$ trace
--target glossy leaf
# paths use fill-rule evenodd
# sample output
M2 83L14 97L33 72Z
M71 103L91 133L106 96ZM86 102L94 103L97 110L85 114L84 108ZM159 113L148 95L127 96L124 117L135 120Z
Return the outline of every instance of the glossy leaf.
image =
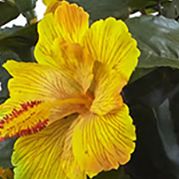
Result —
M162 15L164 15L166 17L170 18L177 19L179 18L179 1L177 0L172 0L174 1L170 1L166 3L164 3L163 2L161 11Z
M179 43L179 24L177 21L166 18L162 16L157 17L149 16L141 16L143 17L135 18L127 20L127 23L131 32L138 42L140 50L141 50L141 56L140 58L138 67L141 68L145 68L166 67L179 68L179 49L178 51Z
M179 124L178 120L179 116L178 112L179 96L179 70L175 70L163 68L155 71L149 74L143 78L131 84L126 88L124 93L126 101L130 107L131 114L133 117L136 126L137 132L137 146L132 158L127 167L128 171L132 177L132 179L179 179L179 133Z
M141 68L136 68L132 75L130 79L129 84L134 82L135 81L136 81L148 74L155 70L155 68L147 68L149 69Z
M136 10L138 10L146 8L148 6L154 6L158 3L157 2L156 0L144 0L146 1L142 0L131 0L130 5L130 7Z
M131 79L131 82L137 80L142 77L149 73L151 71L158 67L170 67L179 69L179 53L178 49L179 43L179 24L177 21L160 16L155 17L153 16L141 16L141 17L129 19L126 21L131 33L136 39L138 43L138 45L141 51L141 54L137 68L133 75Z
M36 1L38 0L15 0L16 5L19 11L20 12L24 15L27 20L28 24L30 24L35 21L36 21L37 17L36 18L36 14L34 10L34 9L36 5Z
M35 8L36 4L36 1L38 0L14 0L16 4L16 5L20 12L23 12L30 11Z
M0 18L0 26L1 26L14 19L20 14L17 8L13 3L7 2L1 2L0 0L0 15L1 13Z
M32 25L30 25L25 27L21 27L7 28L0 31L0 48L2 49L6 49L10 50L14 52L24 61L29 61L33 60L33 54L32 47L36 44L37 40L38 37L37 32L36 24Z
M125 168L121 167L117 170L114 170L106 172L103 172L99 174L95 177L93 178L96 179L130 179L129 175L126 174L124 169Z
M111 16L124 19L128 17L129 13L129 4L130 0L109 0L89 0L70 0L70 2L74 2L80 4L86 10L90 13L90 16L92 20L95 20L108 17L109 16Z
M150 14L150 12L154 12L152 13L162 11L167 4L171 4L172 2L172 5L174 1L177 1L177 0L173 0L173 1L169 0L131 0L129 4L130 8L135 12L136 11L140 11L144 14Z

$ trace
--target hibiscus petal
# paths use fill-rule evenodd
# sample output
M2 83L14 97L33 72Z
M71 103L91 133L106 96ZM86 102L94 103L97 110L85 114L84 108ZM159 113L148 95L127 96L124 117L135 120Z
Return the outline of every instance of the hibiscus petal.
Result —
M58 22L62 32L64 32L64 40L72 40L72 42L79 42L82 40L83 36L87 30L88 28L88 21L89 17L88 13L84 11L82 7L80 7L76 4L69 4L68 2L64 1L62 1L61 5L58 7L55 13L55 18L57 22Z
M135 145L134 140L136 139L135 132L135 128L129 115L128 108L125 104L122 108L114 113L108 114L104 116L99 116L92 114L86 114L79 116L80 121L74 128L72 141L73 143L73 148L74 156L83 171L84 170L91 178L97 174L103 170L107 170L116 169L121 165L126 163L129 161L131 153L134 151Z
M11 61L9 61L3 65L9 72L13 77L9 82L8 86L10 94L10 98L4 103L0 107L1 114L0 123L0 134L1 140L17 135L26 135L32 133L37 132L46 126L47 122L51 123L73 113L79 112L83 109L83 105L87 103L85 98L84 100L80 93L81 87L74 82L69 75L64 72L59 74L59 70L48 66L32 63L26 63Z
M56 45L53 46L55 47L54 51L53 56L54 54L54 59L60 59L57 63L59 64L58 67L60 71L65 71L69 75L72 80L73 78L75 82L80 85L82 89L82 93L85 93L90 86L93 78L93 68L94 62L87 50L83 47L78 44L74 43L64 43L62 46L58 45L58 41L56 41Z
M37 100L44 101L64 98L66 97L79 95L81 89L79 85L64 72L63 73L63 74L58 70L54 68L47 66L34 63L28 63L18 62L10 60L11 61L8 61L3 65L13 77L13 78L9 80L8 87L10 94L11 99L17 101L21 102L21 103L26 101Z
M54 65L53 53L51 48L56 39L58 39L62 42L66 41L74 43L80 43L85 32L87 31L88 27L88 14L80 7L79 7L75 4L70 4L66 1L62 1L59 6L54 13L55 14L49 13L43 18L39 24L38 28L39 34L39 40L36 46L35 51L35 55L39 63L52 64Z
M17 108L13 109L11 113L5 115L0 121L0 140L5 140L3 139L9 138L15 136L22 136L38 132L42 129L47 126L48 122L48 118L50 114L50 110L51 106L52 105L38 101L28 101L30 102L23 103Z
M48 4L47 3L47 8L45 14L52 13L54 13L58 7L60 4L61 6L61 1L64 1L62 0L49 0L52 2L47 2Z
M45 129L38 133L34 135L29 136L18 139L15 145L13 154L12 158L12 162L15 167L14 171L15 173L15 179L74 179L86 179L85 172L80 170L74 158L70 147L71 143L70 142L65 145L69 146L64 149L64 144L69 136L68 135L70 132L70 127L74 120L74 117L70 117L65 119L58 121L52 124Z
M59 0L43 0L43 3L48 6L49 4L53 3ZM60 0L59 1L60 1Z
M100 20L92 24L90 28L87 32L84 38L84 42L85 46L89 49L89 53L91 53L94 59L101 62L105 64L109 67L115 69L128 81L129 78L136 66L138 61L137 59L140 53L136 46L136 42L131 36L125 23L120 20L117 20L111 17L104 20Z
M99 63L101 62L96 62L94 66L94 78L93 85L91 90L94 91L94 100L90 108L91 112L95 113L99 115L104 115L111 111L112 110L119 108L120 108L123 103L122 101L122 97L119 94L126 83L125 79L119 74L121 73L116 72L116 70L110 68L104 64Z

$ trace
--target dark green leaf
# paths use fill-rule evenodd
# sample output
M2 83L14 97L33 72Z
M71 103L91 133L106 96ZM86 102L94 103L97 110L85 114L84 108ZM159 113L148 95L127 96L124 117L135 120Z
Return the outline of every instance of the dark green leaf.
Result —
M17 27L4 29L0 31L0 48L3 49L8 49L15 52L23 61L32 61L33 59L32 47L36 44L38 36L37 31L37 27L35 23L34 25L30 25L25 27Z
M2 88L0 92L0 103L4 102L9 96L9 95L7 87L7 83L10 77L10 76L6 70L2 67L3 62L4 63L9 59L13 59L17 61L20 61L20 59L18 55L11 51L7 50L2 51L1 49L0 54L0 76L1 88Z
M34 9L36 5L36 1L38 0L15 0L16 5L19 10L19 12L21 12L26 18L29 24L30 24L33 19L36 19L36 14L34 10Z
M169 67L178 68L179 70L179 49L178 51L179 43L179 24L177 21L166 18L162 16L157 17L149 16L141 16L143 17L135 18L127 20L127 23L131 32L138 42L140 50L141 50L141 56L140 58L138 67L143 68L152 68L166 66L164 67Z
M130 79L129 83L132 83L137 80L143 77L149 73L151 73L154 69L155 71L155 68L151 68L147 69L143 68L136 68L136 69L133 73Z
M161 14L166 17L176 19L179 17L179 1L177 0L172 0L174 1L170 1L166 3L162 3L162 5Z
M173 0L173 2L175 6L177 12L179 15L179 1L177 0Z
M131 0L130 4L129 4L131 9L133 10L131 11L141 11L142 13L147 14L151 12L160 12L164 9L163 8L164 5L170 3L168 4L172 3L171 0Z
M127 166L128 171L132 177L132 179L179 179L179 135L179 124L178 120L179 116L178 112L179 100L179 70L174 70L165 68L161 68L149 74L143 78L129 85L124 91L125 100L128 104L136 126L137 132L137 146L135 151L131 160Z
M94 179L130 179L130 178L125 172L123 167L120 167L119 170L114 170L107 172L103 172L98 175L99 176L94 177Z
M152 16L141 16L141 17L129 19L127 20L127 24L131 33L136 39L138 43L138 45L141 51L141 55L140 57L138 66L135 72L132 77L131 82L136 80L141 77L145 75L149 72L157 67L170 67L179 69L179 53L178 49L179 43L179 24L177 21L160 16L156 17Z
M36 1L38 0L15 0L16 5L20 12L23 13L23 12L30 11L35 8L36 4Z
M142 0L131 0L130 5L131 8L135 10L145 9L146 7L151 6L156 6L157 2L156 0L144 0L146 1Z
M1 26L14 19L19 15L19 12L17 8L14 4L7 2L0 2L0 15L1 13L0 18L0 26Z
M74 2L80 4L86 10L90 13L90 16L92 20L95 20L108 17L109 16L111 16L124 19L128 17L129 13L129 10L128 5L130 1L131 0L109 0L89 0L71 0L69 1Z
M11 162L11 156L13 151L13 147L15 140L16 139L10 139L3 142L0 142L0 166L6 168L6 167L10 168L12 167Z

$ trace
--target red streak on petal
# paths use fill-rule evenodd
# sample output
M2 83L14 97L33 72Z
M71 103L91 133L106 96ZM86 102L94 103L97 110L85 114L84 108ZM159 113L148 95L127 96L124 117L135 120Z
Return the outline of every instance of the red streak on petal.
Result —
M8 123L14 119L15 118L16 118L23 113L36 106L40 104L42 102L40 101L31 101L29 102L28 102L21 104L19 109L13 109L11 113L5 116L4 116L2 120L0 120L0 128L4 127L3 126L3 124Z
M32 101L28 102L21 104L19 108L17 109L13 109L11 113L3 117L0 121L0 130L3 129L6 124L13 121L16 118L21 115L23 115L23 113L37 106L42 102L40 101ZM14 136L18 136L16 137L22 136L29 135L27 134L32 134L38 132L47 126L48 122L48 119L45 119L42 121L37 122L37 124L33 126L28 127L30 128L20 130L19 132L13 135ZM6 139L10 137L13 137L11 136L4 136L2 139L0 136L0 142L5 140ZM1 131L0 134L1 136Z
M38 122L36 125L31 128L21 130L18 134L17 132L17 136L26 136L27 135L36 133L40 131L47 126L49 120L47 118L46 120Z

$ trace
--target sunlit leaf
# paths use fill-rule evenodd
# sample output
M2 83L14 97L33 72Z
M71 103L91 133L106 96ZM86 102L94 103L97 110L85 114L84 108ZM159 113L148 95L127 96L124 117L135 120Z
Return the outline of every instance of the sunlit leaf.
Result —
M157 68L158 67L170 67L179 69L179 49L178 51L179 43L179 22L176 21L171 19L166 18L162 16L156 16L158 17L150 16L141 16L141 17L129 19L127 21L128 26L132 34L136 39L138 43L138 45L141 51L141 55L140 57L138 66L135 72L134 72L132 81L134 81L141 77L145 75L153 69Z
M166 18L162 16L157 17L149 16L141 16L143 17L135 18L127 20L127 23L131 32L136 39L139 45L139 47L142 53L141 54L141 58L140 58L138 67L142 68L146 68L163 67L161 66L177 68L179 69L179 49L178 51L179 43L179 24L177 21Z

